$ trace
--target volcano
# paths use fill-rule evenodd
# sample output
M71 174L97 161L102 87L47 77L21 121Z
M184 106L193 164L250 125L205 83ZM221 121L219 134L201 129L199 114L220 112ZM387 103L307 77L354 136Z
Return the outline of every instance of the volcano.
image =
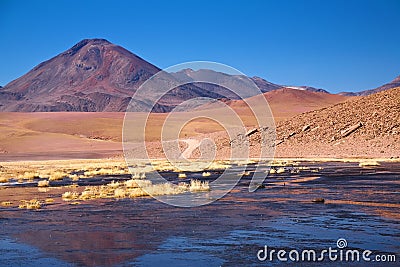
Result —
M104 39L84 39L66 51L40 64L24 75L0 89L0 111L21 112L69 111L114 112L125 111L133 95L143 82L161 70L160 69L129 51ZM176 104L195 97L201 97L222 98L218 94L199 88L193 85L185 85L173 90L165 96L165 101L162 101L153 108L153 112L166 112L174 107L168 103ZM145 103L135 103L137 111L148 109Z

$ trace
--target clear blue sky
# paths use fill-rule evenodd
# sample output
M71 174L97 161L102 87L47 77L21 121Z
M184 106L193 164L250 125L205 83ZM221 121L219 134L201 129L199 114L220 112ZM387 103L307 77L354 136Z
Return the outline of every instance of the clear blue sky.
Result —
M48 59L69 48L84 38L103 38L122 46L161 68L187 61L200 60L214 61L230 65L250 76L259 76L278 84L307 85L324 88L332 92L347 91L357 91L376 87L391 80L400 74L400 1L370 1L366 0L358 1L316 1L312 0L302 1L157 1L150 0L127 1L0 1L0 86L22 75L41 62Z

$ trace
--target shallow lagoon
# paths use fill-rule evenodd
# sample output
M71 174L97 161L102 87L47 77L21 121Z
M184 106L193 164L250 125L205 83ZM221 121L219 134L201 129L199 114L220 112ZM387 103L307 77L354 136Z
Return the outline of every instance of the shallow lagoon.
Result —
M400 261L400 163L383 163L379 166L359 168L358 163L330 162L301 162L300 166L309 167L297 173L289 173L290 167L282 174L271 175L264 181L263 186L254 192L248 190L253 167L249 167L250 175L243 177L231 193L209 205L192 208L181 208L169 206L150 197L143 197L132 199L101 199L81 202L80 206L56 201L37 211L22 210L11 207L0 207L0 265L14 265L37 266L49 265L66 266L199 266L255 266L270 265L271 261L260 262L257 258L257 252L265 246L276 249L310 249L321 250L330 247L336 248L337 239L346 238L349 248L362 250L369 249L375 254L397 254L397 261ZM37 187L9 185L0 190L2 196L27 195L37 192ZM187 173L187 179L193 178L213 180L219 173L213 171L211 176L202 178L198 173ZM103 177L92 179L93 183L107 182L121 177ZM56 188L45 193L55 198L61 194ZM323 265L349 265L349 262L339 263L326 260ZM325 198L325 203L312 203L313 198ZM171 180L178 176L164 173ZM353 263L365 267L365 262ZM276 259L272 265L281 265ZM367 264L374 267L374 261ZM303 265L297 261L296 266ZM307 261L304 266L311 265Z

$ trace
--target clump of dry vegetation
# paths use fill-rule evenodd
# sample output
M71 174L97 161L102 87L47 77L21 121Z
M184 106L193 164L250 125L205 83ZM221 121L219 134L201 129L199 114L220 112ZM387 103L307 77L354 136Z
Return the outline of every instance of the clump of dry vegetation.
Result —
M188 183L182 183L175 185L171 183L153 184L151 181L143 179L131 179L123 182L117 182L113 181L107 185L95 186L87 186L81 193L68 191L62 195L62 199L66 201L88 200L92 199L115 198L133 198L145 196L173 195L188 192L192 192L207 191L211 189L208 183L195 180L191 180L190 184Z
M28 171L24 172L25 173L19 175L18 178L20 179L31 180L35 178L39 178L39 173L37 172Z
M359 164L360 167L377 166L380 166L380 163L378 161L372 160L364 160L366 161L361 161Z
M205 191L209 191L210 189L209 183L207 181L203 182L198 180L191 180L189 190L192 192Z
M18 208L23 209L36 210L41 208L42 206L42 205L39 200L35 199L33 199L28 201L24 200L21 200L21 203L18 207Z
M116 159L110 159L108 160L62 160L22 162L5 162L1 163L0 172L0 183L4 183L9 182L10 179L15 179L22 183L27 180L32 181L35 179L45 179L49 181L54 181L68 179L75 181L89 177L101 175L124 175L129 174L129 170L124 161Z
M207 170L222 170L230 168L232 166L230 162L230 161L223 160L219 160L217 161L213 161L207 168Z
M49 179L50 181L61 180L65 177L69 176L68 172L60 171L56 171L50 174L49 175Z
M282 168L278 168L276 171L277 174L280 174L285 172L285 168L281 167Z
M8 206L11 206L12 204L12 202L8 201L4 201L0 203L1 206L6 206L4 207Z
M76 199L79 197L79 193L77 192L72 192L68 191L62 194L62 199L66 201L68 201Z
M38 181L38 187L45 187L49 186L49 181L47 180L40 180L42 181Z

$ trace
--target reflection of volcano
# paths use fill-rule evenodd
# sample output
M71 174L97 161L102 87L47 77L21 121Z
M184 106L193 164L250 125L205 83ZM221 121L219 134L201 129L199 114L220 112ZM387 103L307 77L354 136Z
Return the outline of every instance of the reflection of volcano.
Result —
M54 256L67 262L82 266L128 265L146 255L163 257L165 267L175 252L188 263L196 262L197 258L187 259L186 255L194 252L223 260L225 265L232 266L260 265L255 253L265 245L276 248L292 247L299 248L309 248L309 243L319 248L336 241L338 231L354 243L373 248L392 253L397 251L397 243L393 242L398 236L399 183L400 163L385 163L375 168L362 168L352 162L332 162L324 163L298 162L290 168L301 167L301 172L270 175L265 182L265 187L249 194L248 187L251 175L243 177L231 193L209 205L190 208L178 208L164 204L151 198L92 200L86 201L76 206L57 201L41 210L37 211L7 210L3 208L0 218L2 225L0 233L11 237L40 249L47 256ZM0 197L22 195L27 199L38 196L37 187L15 188L4 188ZM312 203L313 198L326 197L326 205ZM46 195L60 195L58 189L52 188ZM28 262L31 255L24 255L24 259L12 259ZM0 251L8 253L14 249L1 247ZM324 233L322 237L316 229L323 229Z
M64 204L46 208L46 211L23 215L15 213L9 215L10 220L16 221L2 229L20 241L34 246L51 255L55 255L62 260L85 266L111 266L133 260L142 255L156 251L159 246L169 238L178 237L183 235L189 238L212 239L223 236L228 236L231 231L244 226L243 215L254 212L261 207L246 208L242 204L234 205L235 199L228 198L221 202L205 206L185 209L172 207L150 198L139 198L122 200L89 202L76 207ZM262 210L263 215L270 217L280 213L272 210ZM15 216L27 216L20 225ZM210 227L218 230L210 232Z

